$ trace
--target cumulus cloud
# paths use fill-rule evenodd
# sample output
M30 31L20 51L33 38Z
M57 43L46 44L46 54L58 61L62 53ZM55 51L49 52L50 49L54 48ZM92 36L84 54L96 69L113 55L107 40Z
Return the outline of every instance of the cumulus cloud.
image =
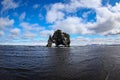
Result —
M36 37L40 37L42 39L50 37L48 36L51 35L54 33L54 30L47 30L42 26L38 25L40 24L34 23L36 24L31 24L27 22L23 22L19 25L23 28L24 31L23 36L24 39L35 39Z
M112 19L109 19L105 21L97 24L94 29L93 27L93 30L97 33L105 33L115 28L116 26L114 25L116 25L115 21L114 23Z
M20 5L12 0L4 0L0 3L2 4L2 8L1 12L2 12L6 11L10 9L14 9L18 7Z
M101 6L101 0L70 0L70 3L66 4L65 5L65 10L68 12L72 12L72 13L76 12L79 8L96 8L100 6Z
M39 25L39 24L36 23L32 24L28 22L23 22L19 25L23 28L24 31L23 36L24 39L35 39L36 37L40 37L41 35L41 37L45 36L43 37L47 36L47 33L48 35L51 31L44 30L46 29L44 27Z
M115 6L107 5L110 7L108 8L112 8L110 9L114 12L119 12L120 10L120 3L116 3Z
M73 34L77 33L84 34L89 34L94 32L94 30L90 30L90 26L91 28L95 26L95 24L93 23L84 23L84 20L81 18L77 16L71 16L67 14L72 13L76 14L77 10L80 8L96 8L100 6L101 6L101 0L90 0L92 1L87 0L81 1L83 0L71 0L70 2L65 4L66 3L56 3L51 6L50 7L50 8L47 13L46 18L46 19L49 23L53 23L53 24L52 28L55 29L57 29L58 28ZM89 13L85 14L83 14L84 17L91 13L91 10ZM91 5L92 4L94 5Z
M33 39L38 35L35 33L29 32L25 32L23 36L24 39Z
M54 24L52 25L52 29L61 29L70 33L73 34L79 33L80 34L98 34L102 35L113 34L117 34L117 32L120 33L119 30L120 32L120 10L119 6L120 8L120 3L115 3L117 4L113 6L109 4L108 4L105 6L102 5L102 0L70 0L70 2L68 3L56 3L51 6L50 7L48 10L46 17L47 22ZM81 14L84 17L84 18L75 15L71 16L68 14L71 13L76 14L77 11L80 11L78 10L82 8L83 9L91 9L91 11ZM89 14L91 14L92 11L95 11L96 15L94 16L96 20L96 21L92 22L88 22L84 21L87 19L83 19L86 18L87 18Z
M113 9L113 6L114 8L118 6L116 5L114 6L108 5L107 7L101 7L97 9L96 10L97 16L96 17L97 19L96 26L93 27L95 27L94 30L96 33L101 33L106 35L110 33L113 33L111 34L116 33L117 33L120 27L120 22L119 24L120 18L120 11L116 10ZM109 7L111 6L111 8Z
M82 34L88 34L93 33L93 32L89 30L89 26L94 25L91 23L82 23L82 19L78 17L67 17L67 18L61 21L57 21L52 27L54 29L60 29L71 34L77 34L75 33Z
M57 3L53 5L52 4L50 11L49 9L46 16L47 22L52 23L56 21L56 20L60 20L64 19L64 15L65 16L63 12L59 10L65 9L64 8L64 5L61 3Z
M49 35L53 35L54 31L52 30L44 30L40 32L40 36L43 37L48 37Z
M9 37L11 38L15 38L13 39L20 37L20 29L18 28L14 28L10 30L10 34Z
M26 15L26 13L24 12L20 15L19 20L22 21L25 19Z
M26 31L37 31L44 30L44 27L43 27L36 23L35 24L31 24L27 22L24 22L20 23L20 26L24 28L23 29Z
M15 28L11 30L10 33L15 34L13 35L18 35L20 33L20 29L19 28Z
M4 29L5 28L13 25L14 24L14 20L12 19L7 18L9 17L5 18L2 18L1 16L0 21L0 29Z
M57 20L62 20L64 16L64 13L63 13L59 11L49 11L47 15L47 21L51 23L55 22Z

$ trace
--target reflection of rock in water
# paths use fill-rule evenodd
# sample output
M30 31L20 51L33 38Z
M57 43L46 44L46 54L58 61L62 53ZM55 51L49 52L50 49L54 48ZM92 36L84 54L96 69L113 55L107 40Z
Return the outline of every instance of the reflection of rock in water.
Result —
M66 47L70 47L70 38L69 34L66 33L61 31L62 30L56 30L53 35L52 37L50 34L48 41L47 47L51 47L53 42L54 44L55 42L56 47L58 47L60 45L64 45Z

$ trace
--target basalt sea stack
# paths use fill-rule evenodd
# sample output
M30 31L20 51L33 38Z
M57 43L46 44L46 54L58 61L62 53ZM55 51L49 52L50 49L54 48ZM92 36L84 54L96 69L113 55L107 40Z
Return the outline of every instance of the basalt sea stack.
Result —
M54 42L57 48L59 45L64 45L66 47L70 47L70 35L66 33L61 31L62 30L56 30L53 35L52 37L50 34L47 45L45 46L50 47L51 47Z

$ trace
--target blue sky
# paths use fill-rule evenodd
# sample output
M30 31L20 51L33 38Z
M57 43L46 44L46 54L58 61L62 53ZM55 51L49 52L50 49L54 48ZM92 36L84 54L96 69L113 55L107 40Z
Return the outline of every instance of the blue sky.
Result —
M0 43L1 45L5 44L24 45L46 45L47 41L49 35L52 35L55 30L60 29L65 32L69 33L71 37L71 44L74 45L78 45L99 44L120 44L120 36L119 38L120 32L120 1L118 0L1 0L0 3Z

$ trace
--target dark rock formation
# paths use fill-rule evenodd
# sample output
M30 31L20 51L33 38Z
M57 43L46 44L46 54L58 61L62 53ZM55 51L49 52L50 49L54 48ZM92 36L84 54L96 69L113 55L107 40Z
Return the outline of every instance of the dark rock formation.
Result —
M50 47L52 46L52 38L50 34L48 41L48 44L45 46Z
M49 36L47 47L51 47L53 42L54 44L55 42L56 47L58 47L60 45L64 45L66 47L70 47L70 38L69 34L66 33L61 31L62 30L56 30L51 38L51 36Z

